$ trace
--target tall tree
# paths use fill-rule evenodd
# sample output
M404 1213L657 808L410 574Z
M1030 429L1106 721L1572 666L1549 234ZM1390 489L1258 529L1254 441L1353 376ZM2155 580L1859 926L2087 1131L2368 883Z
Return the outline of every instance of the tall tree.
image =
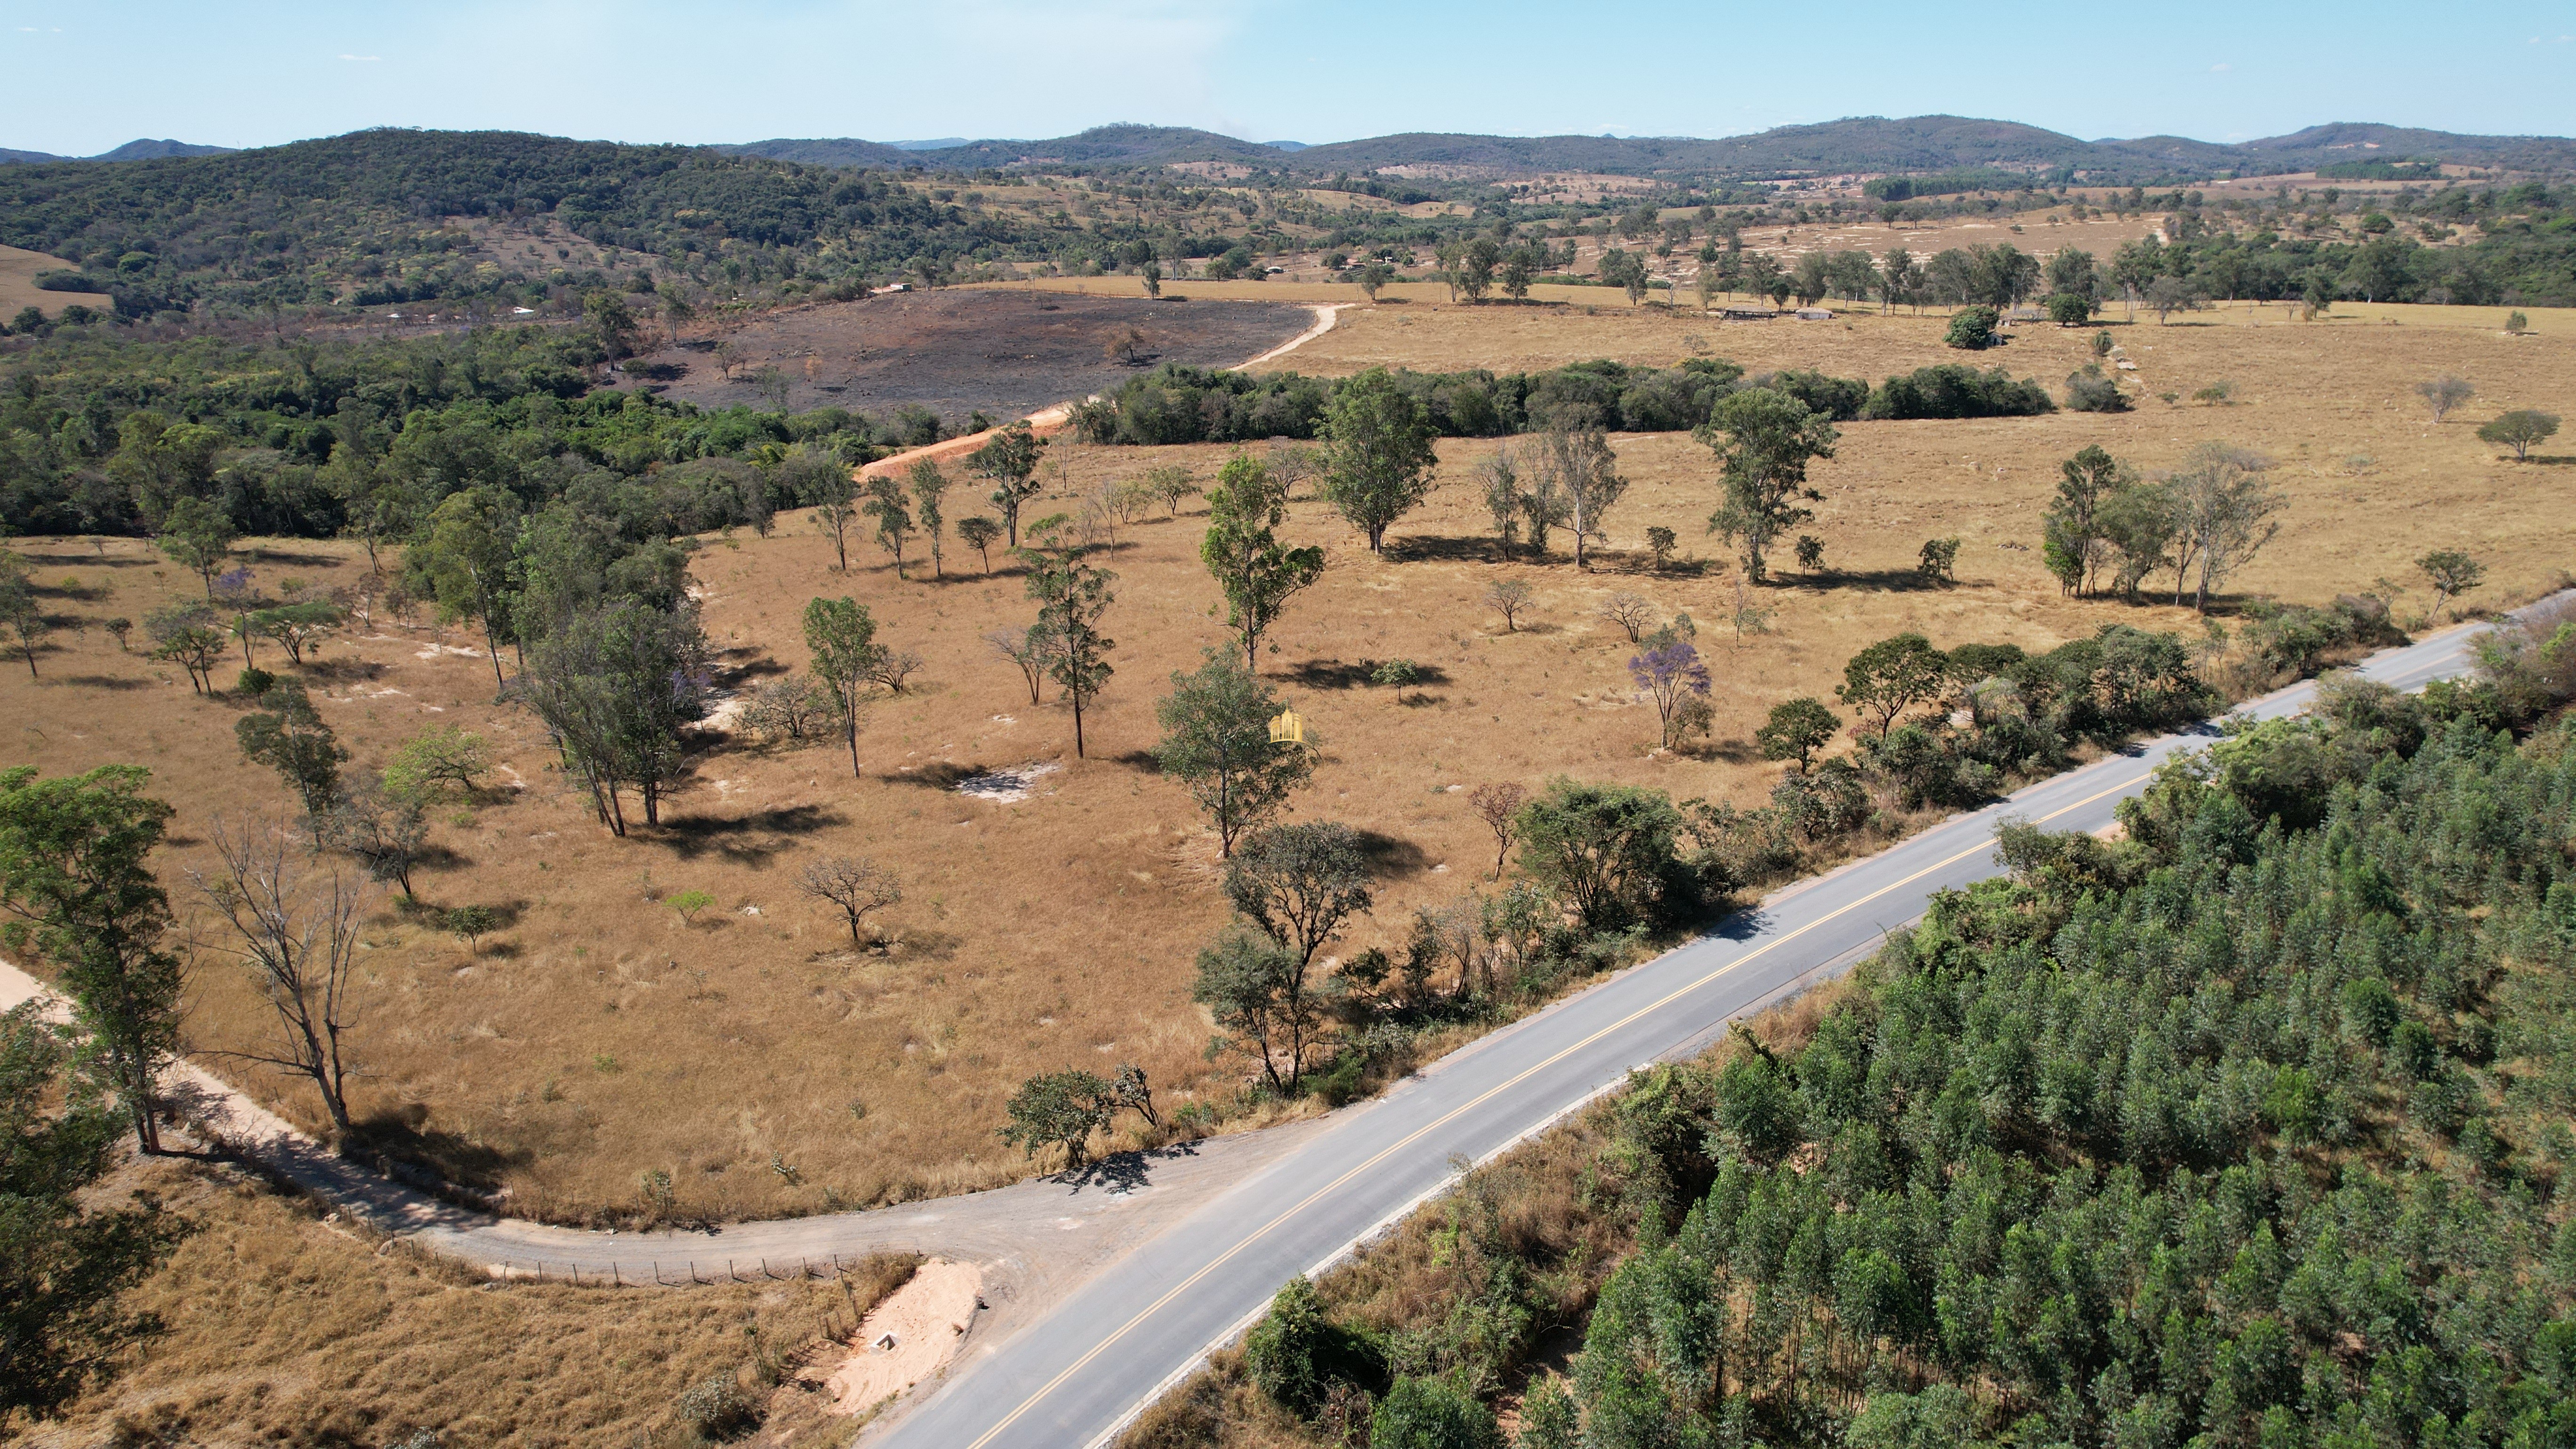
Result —
M317 880L296 863L301 853L282 830L253 824L235 830L218 823L212 831L220 868L211 874L189 872L216 918L228 929L225 950L245 965L253 987L271 1008L280 1039L275 1047L230 1053L312 1081L336 1130L345 1135L352 1125L348 1102L348 1037L357 1020L357 952L366 892L334 868Z
M349 752L338 743L335 732L312 703L300 679L279 679L261 695L260 707L235 721L236 740L246 759L269 766L298 797L311 821L320 822L340 799L340 766L348 760Z
M591 788L598 817L616 836L627 834L621 793L630 788L639 794L648 824L657 823L660 801L687 773L684 726L703 716L708 675L706 642L693 609L663 611L632 599L619 599L598 610L576 614L537 644L526 671L527 701L547 726L568 772L578 774Z
M450 495L432 511L423 536L406 550L404 564L416 591L436 600L443 618L476 620L484 634L498 690L505 686L498 645L516 638L511 612L515 547L522 523L516 497L497 487L471 489Z
M1386 528L1425 498L1436 462L1434 426L1423 406L1383 368L1370 368L1336 388L1319 427L1328 445L1321 494L1366 535L1372 553L1382 553Z
M222 572L238 535L229 516L205 499L188 496L174 501L164 518L158 541L161 550L175 562L199 574L208 598L212 599L212 579Z
M915 528L902 483L891 477L880 476L869 479L867 487L868 499L861 509L877 520L877 541L891 555L899 579L903 577L903 550L905 541Z
M39 779L33 766L0 770L0 909L12 918L0 927L0 941L17 950L33 949L56 967L62 987L73 1001L84 1054L121 1100L143 1152L158 1153L156 1081L178 1045L183 977L180 959L160 945L172 921L167 897L147 862L164 839L172 807L141 792L150 772L137 766L110 765L71 778Z
M1037 492L1034 476L1047 440L1037 437L1028 423L1021 421L1008 424L966 458L970 471L995 483L990 500L1001 514L1007 536L1007 547L1019 548L1020 509Z
M1258 673L1258 644L1292 597L1318 580L1326 562L1319 547L1289 547L1278 542L1274 530L1286 521L1288 485L1250 455L1238 452L1228 459L1208 497L1210 524L1201 544L1201 559L1225 596L1228 625L1240 638L1247 672Z
M1116 642L1100 632L1099 624L1116 598L1110 587L1118 575L1084 561L1085 549L1075 544L1052 544L1018 550L1027 568L1026 593L1040 605L1037 626L1047 650L1046 674L1057 683L1073 710L1078 758L1085 757L1085 709L1114 672L1107 658Z
M191 1226L147 1194L135 1193L129 1206L107 1207L100 1185L118 1161L115 1145L121 1129L116 1111L66 1071L76 1055L63 1030L44 1020L40 1003L28 1002L0 1015L0 1408L5 1416L51 1414L111 1374L131 1345L146 1340L161 1327L152 1315L129 1307L122 1296L162 1261Z
M2248 450L2220 443L2204 443L2194 450L2186 464L2164 483L2175 525L2176 605L2181 603L2188 584L2192 589L2196 611L2205 613L2210 592L2219 587L2278 533L2280 524L2273 516L2288 507L2288 499L2268 481L2269 460Z
M6 629L14 639L33 678L39 678L36 661L37 647L51 627L23 560L13 553L0 552L0 629Z
M1722 467L1722 503L1709 520L1709 530L1736 542L1742 551L1746 576L1757 583L1766 578L1765 556L1773 541L1788 529L1814 516L1803 504L1823 497L1807 480L1809 461L1832 457L1838 434L1827 416L1784 392L1770 388L1750 388L1723 397L1694 436L1714 451Z
M914 503L914 512L927 543L934 565L934 578L944 577L944 498L951 482L933 459L923 458L914 463L907 475Z
M838 599L812 598L803 612L803 628L811 657L810 672L831 691L837 703L855 777L861 772L856 740L861 705L868 686L873 679L886 649L875 642L876 623L867 607L845 597Z
M1566 499L1568 524L1575 537L1575 560L1578 570L1585 566L1585 541L1606 539L1605 516L1626 490L1627 481L1616 469L1617 460L1605 434L1584 408L1574 416L1553 417L1538 435L1533 470L1541 476L1540 491L1551 486ZM1533 526L1533 539L1543 532L1543 526Z
M1837 688L1837 695L1846 705L1874 720L1879 738L1884 741L1896 718L1913 706L1938 698L1948 679L1949 657L1935 648L1920 633L1906 632L1866 647L1846 662L1845 683Z
M2045 519L2044 554L2048 566L2067 592L2086 596L2094 591L2095 576L2110 550L2103 508L2113 495L2133 482L2126 469L2098 445L2089 445L2062 463L2056 498Z
M1315 752L1313 741L1273 741L1269 725L1281 708L1272 690L1228 653L1211 658L1199 671L1172 674L1173 692L1157 703L1157 718L1165 733L1153 752L1163 774L1181 782L1208 817L1218 836L1221 858L1231 858L1238 837L1264 824L1284 807L1290 794L1311 779Z

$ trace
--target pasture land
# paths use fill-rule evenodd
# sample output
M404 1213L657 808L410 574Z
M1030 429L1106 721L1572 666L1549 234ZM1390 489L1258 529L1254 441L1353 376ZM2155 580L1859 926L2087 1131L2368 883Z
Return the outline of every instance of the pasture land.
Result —
M1197 554L1203 511L1117 527L1114 681L1087 722L1091 759L1073 759L1071 718L988 651L983 634L1029 621L1021 581L951 541L941 581L914 548L903 580L871 546L846 576L802 515L783 516L776 536L706 539L693 567L729 689L805 664L797 614L815 594L856 596L925 668L865 717L858 780L839 749L712 741L663 828L612 840L560 774L532 717L494 704L492 668L470 628L391 620L326 647L311 684L361 770L421 728L454 723L487 735L505 765L482 803L441 815L425 900L500 907L509 924L475 948L387 905L370 921L357 1105L385 1146L432 1162L532 1217L594 1222L634 1211L643 1173L668 1171L683 1213L769 1216L993 1185L1027 1169L993 1134L1010 1089L1035 1070L1142 1063L1164 1104L1234 1099L1242 1064L1204 1058L1210 1028L1189 999L1193 953L1224 921L1211 840L1180 790L1151 767L1155 698L1224 637ZM2212 439L2266 450L2292 503L2282 532L2235 589L2310 604L2411 569L2428 548L2464 548L2490 567L2483 607L2533 597L2576 561L2576 472L2562 438L2532 464L2503 462L2473 431L2502 408L2576 402L2576 341L2546 312L2541 336L2508 338L2428 309L2385 308L2318 325L2233 313L2112 327L2151 395L2136 413L1957 422L1852 423L1815 475L1828 571L1753 592L1771 632L1734 637L1735 573L1702 525L1714 501L1710 454L1683 434L1615 438L1631 487L1594 569L1496 558L1469 474L1493 441L1445 440L1439 487L1375 559L1320 502L1297 502L1288 532L1331 553L1324 580L1290 607L1263 672L1321 736L1325 759L1295 818L1343 820L1371 833L1379 854L1378 905L1336 949L1401 945L1413 908L1460 897L1490 872L1493 844L1462 795L1476 783L1574 774L1753 804L1776 776L1748 743L1771 704L1831 691L1852 651L1898 631L2043 648L2114 621L2200 633L2188 610L2062 598L2035 548L2059 461L2092 442L2149 471ZM97 625L200 587L139 541L23 540L60 627L37 667L0 666L15 758L52 774L135 760L180 808L167 876L183 904L217 815L289 809L277 777L244 762L232 736L240 701L196 698L175 669L122 653ZM1998 364L2057 385L2092 334L2041 328L1976 358L1942 349L1935 316L1729 326L1646 308L1449 308L1417 293L1407 305L1360 308L1283 362L1325 374L1373 366L1530 368L1600 356L1668 365L1701 346L1758 370L1810 366L1871 378L1941 360ZM1664 754L1627 678L1628 637L1593 609L1622 589L1695 618L1718 681L1711 743ZM907 898L881 921L893 942L853 951L846 929L792 888L808 859L865 853L899 871ZM1057 444L1040 515L1163 462L1211 479L1226 448L1113 449ZM190 990L192 1044L239 1049L266 1029L239 970L205 958ZM245 556L266 587L297 576L325 589L365 569L355 546L272 541ZM2434 427L2411 384L2443 370L2470 378L2479 396ZM257 1071L234 1077L308 1129L321 1125L311 1093ZM1962 538L1956 588L1921 587L1912 570L1925 539ZM965 778L1046 765L1017 803L962 795ZM1533 583L1538 606L1512 630L1481 601L1506 576ZM1363 682L1367 663L1404 657L1431 671L1406 698ZM1658 573L1640 543L1649 524L1680 533L1684 565ZM1221 295L1350 300L1349 290L1246 284ZM2203 407L2190 394L2223 378L2239 401ZM696 890L715 904L686 916L670 902Z
M103 310L113 307L112 298L99 293L49 291L38 287L35 280L40 273L71 268L72 264L51 255L0 245L0 318L14 317L23 308L33 305L49 317L58 315L64 307L77 304Z

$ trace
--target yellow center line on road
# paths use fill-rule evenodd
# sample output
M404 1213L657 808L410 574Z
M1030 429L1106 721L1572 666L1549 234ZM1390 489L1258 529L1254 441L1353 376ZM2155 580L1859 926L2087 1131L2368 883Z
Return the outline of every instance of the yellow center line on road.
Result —
M1023 1401L1010 1414L972 1443L968 1449L983 1449L1050 1394L1153 1315L1291 1218L1426 1136L1543 1071L1687 995L1753 962L1764 954L1918 880L1993 847L1987 841L1950 856L1822 916L1681 987L1537 1063L1420 1128L1321 1187L1244 1238L1143 1309ZM2033 823L2042 824L2150 779L2152 772L2138 775L2037 818Z

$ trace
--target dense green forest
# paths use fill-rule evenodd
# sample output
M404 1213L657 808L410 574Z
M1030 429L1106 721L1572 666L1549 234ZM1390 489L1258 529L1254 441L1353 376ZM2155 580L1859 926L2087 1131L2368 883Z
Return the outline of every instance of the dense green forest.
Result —
M939 420L918 410L879 420L831 407L793 415L667 403L643 392L591 391L589 369L605 355L592 331L517 325L401 340L196 335L154 340L98 323L59 328L18 355L0 395L0 525L24 533L158 532L178 498L208 499L240 535L401 537L454 492L499 489L531 506L563 494L586 474L633 481L652 473L662 536L765 521L775 509L814 503L813 491L886 447L936 440Z
M2563 616L2488 649L2482 680L2411 699L2356 680L2330 680L2316 715L2254 726L2163 768L2115 843L2010 825L1997 833L2003 876L1938 898L1924 920L1858 971L1803 1041L1740 1040L1709 1061L1648 1071L1582 1128L1469 1186L1375 1262L1285 1293L1244 1354L1149 1419L1132 1444L1181 1443L1236 1415L1407 1446L1498 1443L1484 1401L1518 1377L1553 1324L1581 1322L1583 1346L1564 1374L1533 1377L1515 1443L1528 1449L1836 1443L1880 1449L1959 1445L2549 1446L2576 1443L2576 1132L2576 855L2576 725L2512 733L2576 696L2576 621Z

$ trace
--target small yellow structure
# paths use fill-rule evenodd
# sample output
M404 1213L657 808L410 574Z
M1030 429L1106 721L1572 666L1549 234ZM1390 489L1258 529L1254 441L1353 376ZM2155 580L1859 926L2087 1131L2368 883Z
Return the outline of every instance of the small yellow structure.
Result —
M1305 743L1305 720L1292 710L1285 710L1269 722L1269 738L1273 744L1287 743L1300 744Z

